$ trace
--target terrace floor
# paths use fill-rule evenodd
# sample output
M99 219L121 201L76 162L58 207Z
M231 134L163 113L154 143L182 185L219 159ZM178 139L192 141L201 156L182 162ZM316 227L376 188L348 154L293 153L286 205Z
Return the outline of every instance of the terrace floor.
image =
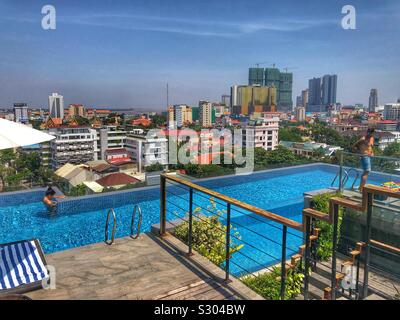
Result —
M187 259L185 253L188 248L170 234L162 239L151 234L142 234L139 239L134 240L130 238L117 239L113 245L109 246L103 243L95 244L51 254L46 256L47 264L56 267L56 289L35 291L27 294L31 299L71 299L75 300L84 299L176 299L180 300L189 299L201 300L206 299L263 299L232 276L232 281L227 283L223 281L224 277L223 271L204 258L197 254Z

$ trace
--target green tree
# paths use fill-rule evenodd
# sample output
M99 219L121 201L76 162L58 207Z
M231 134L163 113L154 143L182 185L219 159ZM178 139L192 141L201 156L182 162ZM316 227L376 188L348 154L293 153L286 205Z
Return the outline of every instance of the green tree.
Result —
M267 156L268 158L268 151L263 148L255 148L254 151L254 163L256 166L265 167L268 165Z
M303 140L302 135L303 137L303 135L302 131L294 127L281 127L279 130L279 140L282 141L302 142Z
M384 150L383 153L384 156L393 157L400 157L400 143L397 142L389 144Z
M151 121L152 119L152 124L156 127L158 127L166 124L167 120L165 116L163 115L156 114L150 117Z
M286 148L280 145L278 145L275 149L266 153L266 160L267 164L275 165L278 164L289 164L297 160L296 156L293 152Z
M318 123L313 126L312 131L312 137L316 142L325 143L329 145L335 146L346 147L346 139L342 136L335 130L330 128L325 125Z

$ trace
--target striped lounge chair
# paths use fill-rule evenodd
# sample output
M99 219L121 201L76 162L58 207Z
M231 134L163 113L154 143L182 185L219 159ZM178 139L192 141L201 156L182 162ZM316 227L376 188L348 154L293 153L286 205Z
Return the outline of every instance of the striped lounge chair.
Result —
M42 281L49 278L49 274L46 268L46 261L39 241L35 239L15 242L6 244L0 244L0 297L3 296L13 294L19 294L42 288Z

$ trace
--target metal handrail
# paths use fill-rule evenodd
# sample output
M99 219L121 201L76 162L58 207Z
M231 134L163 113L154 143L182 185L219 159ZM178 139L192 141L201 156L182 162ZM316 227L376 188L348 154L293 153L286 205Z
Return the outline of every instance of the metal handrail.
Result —
M373 155L375 156L371 156L371 158L387 160L395 161L399 161L400 163L400 158L391 157L385 156L377 156ZM358 153L356 153L340 150L339 153L350 155L361 157L362 155Z
M141 226L142 222L142 211L140 206L139 205L135 205L134 208L132 215L130 230L130 237L133 239L138 239L140 235ZM139 218L137 226L137 232L135 236L134 234L134 224L136 215L137 211L139 215Z
M165 173L161 175L161 182L160 186L161 192L161 204L163 205L165 203L166 191L166 179L186 186L193 189L201 192L210 196L221 200L225 202L235 206L246 210L280 224L299 231L302 231L303 229L302 223L293 220L254 206L248 204L238 200L201 186ZM161 217L162 227L166 223L164 217ZM164 212L164 207L161 205L161 212ZM165 234L165 230L161 230L161 234Z
M339 185L344 186L347 181L348 181L349 177L348 172L345 170L343 170L343 173L344 175L342 179L342 183L340 184L339 182ZM336 181L340 174L340 170L336 175L331 184L331 187L333 187Z
M348 178L347 180L346 179L346 183L350 176L349 174L352 170L353 171L356 173L355 178L351 186L351 189L354 189L354 186L358 179L360 175L359 171L354 168L351 168L347 170Z
M105 230L105 238L104 242L108 245L112 245L114 243L116 230L117 226L117 220L116 215L114 209L110 209L108 212L106 221ZM111 237L111 238L109 241L108 234L109 221L112 213L113 217L113 227Z

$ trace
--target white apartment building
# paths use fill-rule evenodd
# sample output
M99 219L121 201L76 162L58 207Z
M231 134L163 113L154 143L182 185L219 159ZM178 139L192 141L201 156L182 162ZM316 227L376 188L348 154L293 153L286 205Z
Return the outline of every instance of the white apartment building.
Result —
M123 128L119 126L113 125L109 125L101 128L97 130L97 138L96 136L97 144L97 148L95 151L97 154L98 159L104 159L104 154L107 149L117 149L124 148L126 143L127 133L133 133L132 131L128 131Z
M59 93L52 93L52 94L48 99L49 110L49 114L51 118L63 118L64 116L64 100L63 96L58 94Z
M143 134L139 135L135 134L128 134L126 138L126 142L125 147L133 161L137 162L140 171L146 167L158 163L164 166L168 166L168 139L163 136L158 136L154 135L149 137L148 135Z
M26 103L15 103L14 106L14 116L15 122L22 123L29 123L28 108Z
M97 138L96 130L89 127L60 127L58 128L52 128L48 130L50 134L56 137L55 139L50 142L51 166L53 169L57 169L67 163L76 164L81 164L89 161L98 160L97 153L94 151L97 150Z
M386 104L384 107L384 119L386 120L390 120L399 121L400 119L400 103L392 103L390 104Z
M296 121L300 122L304 122L306 119L305 108L303 107L296 107L295 110L295 117Z
M279 121L280 121L278 117L274 117L272 118L262 118L254 120L251 120L248 124L244 126L242 132L243 142L243 146L247 148L251 147L258 148L263 148L268 151L275 149L278 144Z
M211 127L212 125L212 109L213 111L212 103L207 101L200 101L199 104L199 112L200 124L204 127Z

